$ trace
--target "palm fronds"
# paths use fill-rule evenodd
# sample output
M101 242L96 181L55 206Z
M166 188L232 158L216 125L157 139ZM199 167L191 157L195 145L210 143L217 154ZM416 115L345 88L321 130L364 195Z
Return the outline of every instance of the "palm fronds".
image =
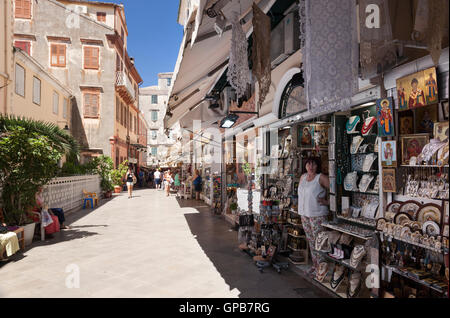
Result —
M48 138L63 151L67 154L79 154L79 146L76 140L72 136L62 129L53 123L38 121L29 118L12 115L6 115L0 114L0 134L5 133L9 131L14 127L22 127L29 131L33 131L45 136Z

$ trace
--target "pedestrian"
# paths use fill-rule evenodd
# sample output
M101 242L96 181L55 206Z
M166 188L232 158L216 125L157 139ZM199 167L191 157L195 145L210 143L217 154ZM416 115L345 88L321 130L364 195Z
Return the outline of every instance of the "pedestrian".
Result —
M327 206L329 203L326 197L330 182L328 176L320 173L321 160L316 157L310 157L305 160L305 165L306 173L301 176L298 188L298 213L301 217L301 221L310 247L314 247L316 237L323 229L321 224L326 221L329 211ZM310 275L314 277L318 271L320 263L324 261L322 257L316 251L311 251L313 266L309 272Z
M200 200L200 193L202 190L202 179L201 177L198 169L196 169L195 172L195 174L193 178L193 183L196 194L196 200Z
M153 188L154 184L154 170L153 170L148 174L147 179L148 187L151 188Z
M155 169L157 170L154 173L154 178L156 186L156 189L161 188L161 171L160 173L159 169Z
M176 172L174 180L174 186L176 193L177 197L178 197L181 184L180 181L180 177L179 172L177 169Z
M133 186L136 181L136 177L133 172L132 170L132 166L130 165L128 170L126 174L126 180L128 192L128 198L132 198L132 196Z
M172 182L173 184L173 180L170 169L165 173L165 186L166 196L169 196L170 194L170 190Z
M142 188L143 188L145 178L144 180L144 173L141 169L138 175L139 177L139 187Z

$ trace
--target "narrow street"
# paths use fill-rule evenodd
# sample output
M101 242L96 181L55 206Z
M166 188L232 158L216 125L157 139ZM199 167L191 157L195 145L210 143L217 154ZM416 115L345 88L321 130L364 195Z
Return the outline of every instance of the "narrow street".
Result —
M292 271L283 271L281 275L269 268L261 274L248 256L237 248L237 232L232 230L227 222L211 214L204 202L180 200L173 195L168 198L160 190L137 190L133 199L128 199L125 192L115 197L94 210L82 210L69 215L67 224L72 228L57 234L44 242L36 241L22 254L18 252L9 263L0 263L0 297L183 297L198 298L209 297L289 297L327 297ZM79 269L79 288L68 288L65 281L72 276L74 267Z

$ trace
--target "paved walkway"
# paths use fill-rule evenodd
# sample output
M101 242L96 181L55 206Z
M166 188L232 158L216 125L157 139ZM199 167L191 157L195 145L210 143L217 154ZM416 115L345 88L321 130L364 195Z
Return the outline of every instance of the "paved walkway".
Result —
M54 238L43 242L38 241L22 254L18 254L8 263L0 264L0 297L196 297L327 297L290 270L279 275L271 268L261 274L248 256L237 248L237 235L224 220L211 214L204 202L179 200L173 196L166 198L162 191L152 190L135 191L135 197L128 200L125 193L115 197L93 211L79 211L70 215L67 222L73 229L56 234ZM76 273L79 269L79 288L67 288L77 284Z

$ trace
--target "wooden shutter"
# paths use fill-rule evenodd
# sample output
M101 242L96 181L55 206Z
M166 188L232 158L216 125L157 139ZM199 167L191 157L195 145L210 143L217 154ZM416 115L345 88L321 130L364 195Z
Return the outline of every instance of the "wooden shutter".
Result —
M84 68L87 69L99 69L99 48L93 47L84 47Z
M25 52L29 55L31 55L30 52L31 52L30 47L31 49L31 42L27 41L15 41L14 46L17 48L19 48Z
M17 18L21 18L30 19L31 17L31 0L15 0L15 17Z
M32 95L33 103L39 105L41 104L41 81L37 77L33 77L33 97Z
M66 66L66 46L63 44L51 44L51 66L64 67Z
M54 114L58 114L59 112L59 94L57 92L53 92L53 112Z
M17 64L16 63L15 72L15 93L19 95L25 97L25 70L21 65Z
M87 118L98 118L99 114L99 94L97 93L85 93L84 96L84 117Z

